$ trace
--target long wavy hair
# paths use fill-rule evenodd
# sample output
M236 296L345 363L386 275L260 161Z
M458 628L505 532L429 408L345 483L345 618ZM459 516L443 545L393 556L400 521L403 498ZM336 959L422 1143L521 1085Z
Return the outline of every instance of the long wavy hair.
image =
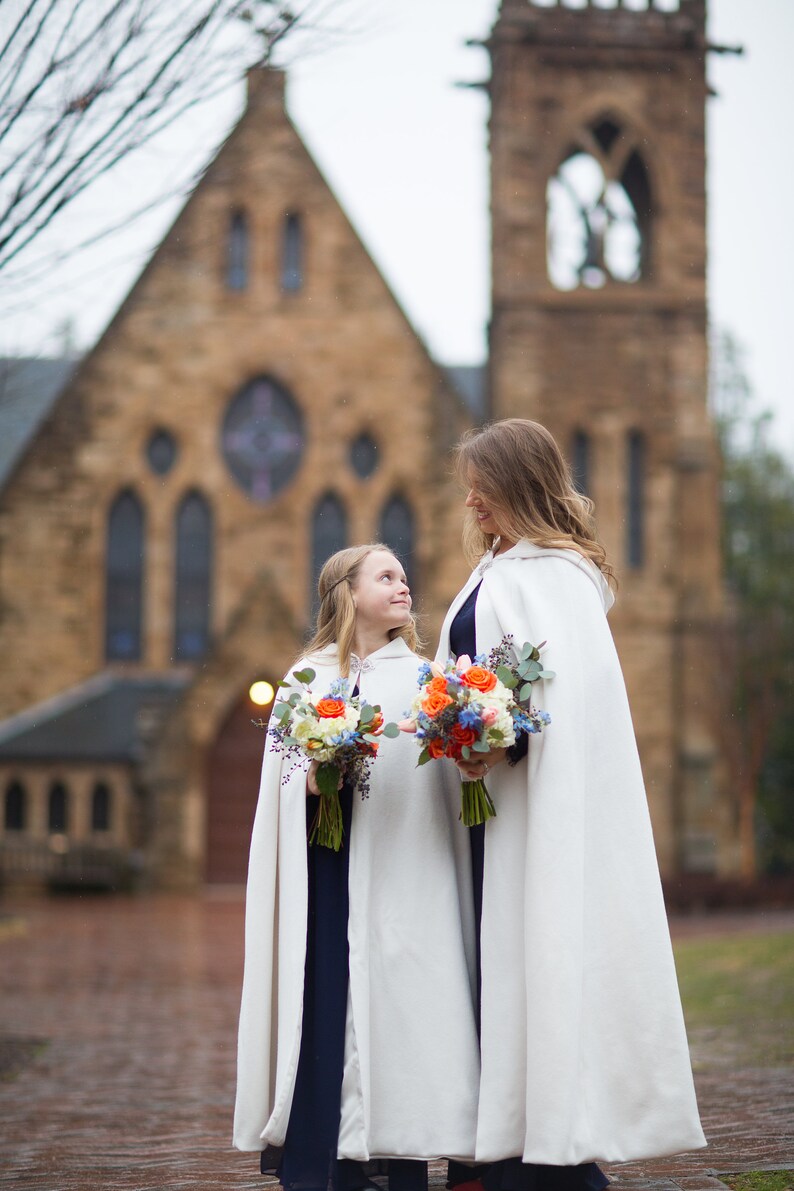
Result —
M323 565L318 582L319 607L314 634L301 655L310 656L331 645L336 645L340 675L349 676L351 654L355 637L356 614L353 593L362 564L369 555L377 551L384 551L398 557L391 548L380 542L344 549L334 554ZM415 617L412 612L409 621L404 625L389 631L389 639L402 638L412 651L418 652L421 647Z
M458 477L466 487L474 486L491 506L505 535L514 543L524 538L541 547L574 549L593 562L609 581L614 582L614 573L596 536L592 501L575 489L569 468L555 439L543 425L529 420L514 418L492 423L466 433L455 449L455 464ZM475 509L468 509L463 534L464 551L472 567L494 545L494 536L483 531L477 522Z

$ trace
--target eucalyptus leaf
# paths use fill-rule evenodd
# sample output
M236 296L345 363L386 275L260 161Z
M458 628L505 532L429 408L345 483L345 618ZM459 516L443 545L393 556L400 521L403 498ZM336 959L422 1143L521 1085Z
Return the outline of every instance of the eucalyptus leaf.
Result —
M519 693L519 700L523 701L531 697L532 689L532 683L526 683L521 689Z
M479 752L491 752L491 745L484 741L477 741L472 747L472 751ZM491 735L495 736L497 735L494 731Z
M541 670L539 677L543 679L552 679L556 676L556 672L547 670Z
M461 754L464 759L468 760L471 755L471 750L469 746L464 745L461 750Z
M401 735L399 727L396 723L390 722L385 725L382 730L382 736L389 738L395 738Z
M308 667L302 670L293 672L293 678L298 682L305 685L309 685L313 681L316 676L316 672L312 669Z
M533 659L537 658L537 652L536 647L529 642L525 642L522 647L520 656L522 660Z
M425 764L431 760L430 754L427 748L425 748L420 752L417 763L417 766L421 766Z
M508 667L502 665L498 665L495 671L497 678L509 689L513 689L516 685L517 681L512 672Z
M360 708L359 722L363 725L370 723L375 717L375 708L367 703Z

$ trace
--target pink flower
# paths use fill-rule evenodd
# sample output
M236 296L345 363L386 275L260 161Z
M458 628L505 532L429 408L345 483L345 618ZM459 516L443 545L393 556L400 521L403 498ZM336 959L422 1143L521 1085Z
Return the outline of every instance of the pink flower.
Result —
M496 709L492 708L486 708L483 712L481 717L484 727L490 727L495 723L498 717L498 713Z
M456 663L456 668L461 672L470 668L472 664L471 657L465 654L459 656Z
M401 732L410 733L417 733L417 726L414 720L408 719L403 719L398 721L398 727Z
M437 677L444 677L444 669L438 662L434 661L430 663L430 669L432 674Z

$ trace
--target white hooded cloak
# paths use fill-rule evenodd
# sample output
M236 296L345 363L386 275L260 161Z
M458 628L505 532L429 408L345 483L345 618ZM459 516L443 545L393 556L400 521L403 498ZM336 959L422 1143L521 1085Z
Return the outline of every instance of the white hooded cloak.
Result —
M486 824L482 926L481 1064L476 1159L483 1162L518 1156L531 1163L573 1165L593 1160L622 1161L670 1154L706 1145L696 1105L689 1055L644 786L623 677L606 617L613 598L599 570L575 551L544 549L523 540L502 555L487 555L451 606L441 632L438 660L448 658L450 622L481 579L476 608L477 650L486 654L509 633L517 646L547 642L542 663L557 676L534 685L532 704L551 713L551 724L530 740L527 762L498 765L486 778L498 815Z
M447 761L416 768L419 750L413 737L383 739L372 768L369 798L354 794L349 863L349 989L338 1157L364 1161L378 1157L473 1157L479 1061L473 998L474 938L468 837L458 821L460 798L456 771ZM245 929L245 963L239 1033L234 1145L243 1151L284 1144L295 1085L301 1038L307 918L306 768L277 752L268 736L250 852ZM399 638L366 658L358 677L361 697L381 707L387 722L402 718L417 688L419 659ZM325 693L339 673L334 648L297 664L315 669L314 692Z

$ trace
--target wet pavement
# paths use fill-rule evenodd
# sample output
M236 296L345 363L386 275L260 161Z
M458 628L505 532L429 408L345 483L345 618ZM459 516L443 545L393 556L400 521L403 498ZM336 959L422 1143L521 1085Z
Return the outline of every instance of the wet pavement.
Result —
M34 1191L133 1191L264 1188L270 1182L257 1174L257 1155L237 1153L230 1145L237 1015L242 966L242 895L236 892L191 898L85 898L0 902L0 1187ZM789 1068L722 1070L699 1072L696 1083L709 1149L694 1155L607 1168L619 1190L692 1191L720 1187L718 1175L733 1170L794 1167L794 1072ZM794 914L686 920L673 924L673 935L745 930L794 929ZM431 1168L431 1184L443 1182L442 1165Z

